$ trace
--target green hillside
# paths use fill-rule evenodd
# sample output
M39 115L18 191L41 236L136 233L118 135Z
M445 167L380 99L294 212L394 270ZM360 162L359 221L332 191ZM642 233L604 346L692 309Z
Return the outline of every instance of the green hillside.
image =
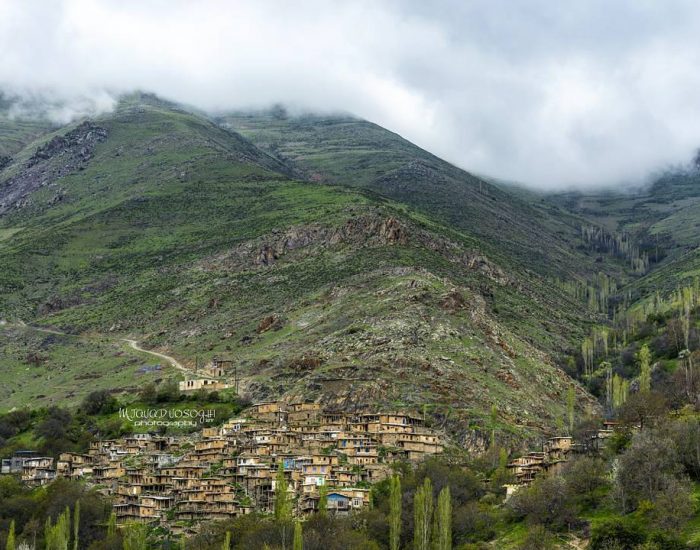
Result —
M587 222L580 216L554 203L523 200L509 189L499 187L454 166L423 150L397 135L368 121L346 116L288 116L280 109L269 112L224 114L218 120L251 140L260 148L289 164L310 180L359 187L394 199L479 239L481 248L494 259L520 270L526 269L548 277L586 280L600 271L619 277L625 275L625 267L609 257L604 263L596 263L596 257L580 247L580 227Z
M503 434L533 431L562 423L566 392L573 383L555 364L557 353L580 340L595 317L575 298L535 272L504 261L506 250L491 256L499 239L461 226L447 228L445 218L377 193L318 182L202 115L188 112L152 97L140 95L124 99L113 113L65 127L20 151L2 173L0 229L0 316L8 320L2 335L5 349L17 349L16 322L52 327L80 337L76 356L94 341L92 368L103 384L126 390L131 385L114 360L100 359L104 346L126 337L171 354L188 367L216 356L228 356L237 363L242 390L253 399L281 395L320 399L346 407L364 405L423 407L462 434L486 429L492 405L497 405ZM46 380L32 389L23 378L16 379L3 364L3 407L51 399ZM48 353L43 360L26 366L49 377L60 363ZM597 406L583 390L578 390L580 410ZM79 384L67 399L76 400L91 388ZM529 211L511 212L524 225Z

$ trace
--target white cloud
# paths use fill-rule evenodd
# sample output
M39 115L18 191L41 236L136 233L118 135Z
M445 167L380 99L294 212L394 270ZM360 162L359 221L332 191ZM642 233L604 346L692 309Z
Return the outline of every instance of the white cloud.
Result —
M206 109L257 107L282 102L307 110L347 110L385 126L458 165L477 172L549 188L638 182L651 172L671 163L685 162L700 145L700 64L700 4L691 0L657 2L585 0L571 2L483 0L430 2L386 1L235 2L220 0L131 2L88 0L40 1L0 0L0 87L34 98L53 98L52 116L61 119L110 107L110 94L142 89Z

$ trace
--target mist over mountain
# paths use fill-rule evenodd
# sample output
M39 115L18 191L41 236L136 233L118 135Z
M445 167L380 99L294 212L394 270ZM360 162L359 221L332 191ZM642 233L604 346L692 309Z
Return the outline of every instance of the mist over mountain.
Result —
M0 6L0 87L23 98L24 111L41 97L54 105L44 111L55 120L109 110L118 94L142 89L208 111L264 107L281 102L299 110L325 113L344 110L380 124L465 169L542 189L585 188L636 184L652 173L690 158L700 142L696 68L700 9L694 3L677 0L665 4L586 2L564 8L537 1L528 6L506 2L441 2L427 10L420 2L352 2L335 6L311 1L289 6L284 3L258 5L211 0L195 5L187 2L151 3L126 6L113 2L92 3L72 0L30 6L14 0Z

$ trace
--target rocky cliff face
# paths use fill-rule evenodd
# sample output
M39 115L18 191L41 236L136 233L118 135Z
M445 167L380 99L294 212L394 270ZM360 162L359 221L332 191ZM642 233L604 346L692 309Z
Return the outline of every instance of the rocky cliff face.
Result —
M294 227L267 235L240 245L229 252L214 259L215 264L223 263L232 269L244 269L252 265L261 266L269 266L291 254L301 255L317 253L321 249L348 245L362 247L393 245L424 247L438 253L449 261L469 270L478 271L499 285L516 284L513 280L498 266L476 250L469 250L454 242L423 229L411 223L400 220L391 214L380 209L357 209L342 225L334 226L314 224Z
M20 172L0 185L0 215L12 210L24 207L32 202L31 194L43 187L56 186L49 201L60 201L64 189L57 185L60 179L84 168L91 158L97 144L107 139L107 130L89 121L85 121L72 130L54 137L35 151L23 165ZM3 167L0 158L0 171Z

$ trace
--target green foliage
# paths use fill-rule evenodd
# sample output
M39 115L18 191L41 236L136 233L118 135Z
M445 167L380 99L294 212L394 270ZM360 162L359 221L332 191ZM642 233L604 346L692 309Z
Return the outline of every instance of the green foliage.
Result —
M294 527L293 544L293 550L303 550L303 545L302 526L301 522L297 520Z
M648 345L644 344L641 348L637 355L637 359L639 363L640 373L639 382L640 380L640 391L643 393L648 393L651 389L651 354Z
M452 550L452 505L449 486L445 486L440 492L437 500L436 517L437 529L433 534L435 542L433 546L434 550Z
M10 526L6 542L6 550L16 550L15 527L15 520L10 521Z
M430 478L426 477L423 482L422 486L418 488L414 496L414 546L415 550L429 550L431 538L431 530L432 526L434 501L432 484Z
M52 524L50 517L47 517L44 530L44 538L46 550L68 550L70 537L70 510L67 506L63 513L57 517L55 524Z
M637 522L630 518L612 518L599 521L593 524L591 534L591 540L589 546L590 550L607 550L611 548L618 548L622 550L633 550L645 541L646 536L642 527Z
M73 514L73 550L79 550L79 543L80 521L80 500L77 500L74 507Z
M525 519L532 524L539 524L553 530L561 530L569 527L576 521L576 511L570 490L565 480L560 477L538 477L532 484L517 491L508 501L508 507L515 518Z
M127 522L123 529L123 550L148 550L149 546L148 539L149 530L146 525L134 522Z
M292 518L292 504L289 498L287 481L285 476L283 463L280 459L275 480L275 489L274 512L275 519L281 522L285 522Z
M116 535L116 513L112 512L109 516L109 519L107 527L107 535L108 537L112 537Z
M401 481L399 476L395 474L390 478L389 499L389 512L388 516L389 528L389 550L399 550L401 533L402 498Z
M323 516L327 515L328 507L328 488L325 483L319 487L318 513Z
M575 388L571 385L567 391L567 412L568 428L569 434L573 433L575 422L575 409L576 399Z

